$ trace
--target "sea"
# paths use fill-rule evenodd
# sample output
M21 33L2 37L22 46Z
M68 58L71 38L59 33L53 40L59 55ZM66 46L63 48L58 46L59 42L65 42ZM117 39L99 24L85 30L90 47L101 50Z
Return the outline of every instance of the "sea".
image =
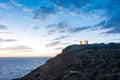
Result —
M10 58L6 57L8 58L0 58L0 80L11 80L17 78L19 78L30 72L35 69L41 65L43 65L47 60L51 58L52 57L8 57Z

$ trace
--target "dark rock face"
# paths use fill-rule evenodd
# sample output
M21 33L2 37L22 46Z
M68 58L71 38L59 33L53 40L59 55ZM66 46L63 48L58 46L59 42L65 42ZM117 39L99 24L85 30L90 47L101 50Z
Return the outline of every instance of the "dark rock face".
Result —
M111 43L109 44L97 44L81 45L83 46L77 45L73 45L69 46L64 49L63 50L61 54L59 54L55 57L49 60L43 65L34 70L28 74L20 78L14 80L120 80L120 43Z

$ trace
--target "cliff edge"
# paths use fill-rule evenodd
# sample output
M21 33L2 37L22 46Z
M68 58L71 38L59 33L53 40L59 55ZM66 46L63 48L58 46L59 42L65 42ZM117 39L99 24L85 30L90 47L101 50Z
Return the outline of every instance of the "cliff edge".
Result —
M32 71L26 75L20 78L13 80L120 80L120 43L111 43L107 44L96 44L80 45L73 45L69 46L62 50L62 52L55 57L50 59L43 65Z

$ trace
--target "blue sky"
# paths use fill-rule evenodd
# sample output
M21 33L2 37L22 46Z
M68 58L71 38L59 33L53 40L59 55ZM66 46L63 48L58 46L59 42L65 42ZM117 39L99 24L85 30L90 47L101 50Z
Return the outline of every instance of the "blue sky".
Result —
M85 41L83 40L88 40L90 44L95 43L103 43L116 42L120 42L120 12L120 1L118 0L0 0L0 57L19 57L26 56L24 57L31 56L54 56L61 52L62 49L67 46L73 44L79 44L79 40Z

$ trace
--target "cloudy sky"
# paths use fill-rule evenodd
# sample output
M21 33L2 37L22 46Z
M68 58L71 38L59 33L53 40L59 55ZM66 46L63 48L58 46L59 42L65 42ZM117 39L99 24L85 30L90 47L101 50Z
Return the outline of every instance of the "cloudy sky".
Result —
M120 42L120 0L0 0L0 57L7 57L36 56L54 56L58 53L60 53L63 48L69 45L74 44L79 44L79 40L88 40L90 44L95 43L103 43L116 42Z

